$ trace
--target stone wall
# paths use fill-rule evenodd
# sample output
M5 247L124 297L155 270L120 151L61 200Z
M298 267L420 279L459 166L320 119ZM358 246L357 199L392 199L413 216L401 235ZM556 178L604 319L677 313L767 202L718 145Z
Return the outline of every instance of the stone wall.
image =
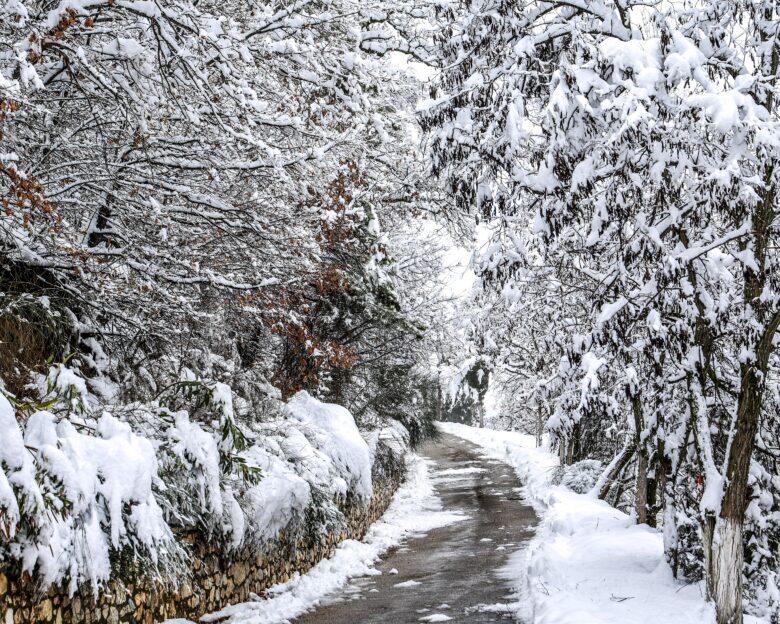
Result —
M182 535L192 555L188 581L175 589L168 589L157 583L141 578L133 582L112 581L106 585L96 600L90 588L83 588L70 597L66 588L56 586L43 593L37 592L31 579L22 577L16 567L0 567L0 624L50 623L55 624L150 624L170 618L185 618L197 621L202 614L218 610L226 605L249 600L251 594L259 594L272 585L288 580L294 572L304 573L321 560L330 556L338 544L345 539L362 539L370 525L384 513L403 477L404 470L403 461L388 453L377 458L374 467L374 494L368 507L349 501L338 502L346 521L338 528L319 535L312 535L303 527L289 530L261 546L251 545L230 553L194 534Z

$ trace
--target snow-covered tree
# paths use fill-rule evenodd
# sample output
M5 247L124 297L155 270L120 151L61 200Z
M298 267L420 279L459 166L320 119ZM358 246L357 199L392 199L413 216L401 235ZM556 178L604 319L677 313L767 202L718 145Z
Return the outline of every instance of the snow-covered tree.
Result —
M610 480L629 465L636 471L635 496L639 519L648 521L664 507L670 552L675 542L674 519L684 512L686 495L696 499L709 590L722 624L742 621L742 572L755 579L753 560L742 563L747 526L758 511L753 499L762 456L755 451L760 430L775 419L770 404L780 310L776 279L777 131L776 86L778 74L777 8L773 2L706 1L652 5L628 1L535 1L520 3L486 0L462 6L439 41L445 52L442 77L420 115L429 136L431 161L462 208L497 223L511 243L485 271L505 286L514 282L518 266L527 271L526 246L537 248L545 263L533 270L533 279L544 280L547 267L585 289L589 310L570 331L556 377L554 431L564 428L563 444L571 442L569 431L604 421L593 414L624 414L616 423L627 443L606 471Z
M267 455L288 432L279 422L281 402L301 389L350 407L366 427L392 416L423 436L431 424L433 403L424 395L431 383L425 335L441 297L429 292L439 266L438 251L419 236L418 217L438 214L446 200L420 160L411 111L420 84L391 62L390 53L427 54L415 35L422 17L409 2L390 12L383 3L287 1L96 0L51 2L20 0L0 5L0 341L0 441L0 484L0 535L0 559L13 559L28 546L26 561L42 582L101 583L111 576L110 557L121 551L158 566L162 576L182 563L169 524L199 531L234 546L243 540L243 509L254 504L247 493L274 461ZM46 464L51 440L104 448L123 436L137 446L144 461L133 464L143 477L107 502L57 481L63 475ZM53 556L74 566L47 565L47 532L59 530L42 517L60 511L71 541ZM73 550L86 541L101 549L97 567ZM133 524L135 502L148 506L149 526ZM319 466L327 501L333 497L325 465ZM91 519L89 541L79 533L86 517ZM155 559L166 550L174 560Z

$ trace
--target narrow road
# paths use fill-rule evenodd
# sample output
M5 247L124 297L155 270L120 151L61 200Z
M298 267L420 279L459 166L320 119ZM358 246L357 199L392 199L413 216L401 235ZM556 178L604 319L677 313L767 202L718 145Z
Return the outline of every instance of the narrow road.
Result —
M410 539L400 547L388 553L378 565L382 575L355 579L337 595L329 597L315 610L295 620L295 624L409 624L421 622L483 623L512 621L512 616L500 605L511 601L511 587L498 573L513 552L521 548L531 533L536 521L534 511L520 500L519 487L513 470L505 464L484 458L476 446L452 435L442 434L438 440L432 441L421 449L421 454L435 461L433 479L445 509L465 513L469 518L448 526L430 531L427 535Z

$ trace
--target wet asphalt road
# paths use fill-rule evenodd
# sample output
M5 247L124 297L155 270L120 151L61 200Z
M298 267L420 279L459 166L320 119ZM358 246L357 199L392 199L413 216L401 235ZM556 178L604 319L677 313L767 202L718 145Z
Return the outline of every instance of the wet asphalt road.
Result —
M409 540L387 554L377 566L382 575L355 579L341 592L324 600L317 609L295 620L293 624L409 624L427 621L478 624L493 622L510 622L514 618L503 608L486 606L504 604L513 601L511 588L499 572L511 554L521 548L532 533L536 520L533 510L521 502L518 483L512 469L505 464L483 458L477 447L455 436L443 434L438 440L432 441L421 449L421 454L435 461L432 476L445 510L463 512L469 518Z

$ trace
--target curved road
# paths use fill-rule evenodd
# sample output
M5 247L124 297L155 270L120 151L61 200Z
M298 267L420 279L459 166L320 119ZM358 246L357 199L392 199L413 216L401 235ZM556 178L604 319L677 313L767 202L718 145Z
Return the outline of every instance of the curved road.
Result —
M520 548L532 532L536 519L533 510L520 500L519 487L513 470L505 464L484 458L476 446L452 435L442 434L439 439L427 443L419 452L434 461L433 478L445 509L464 512L469 518L445 527L432 530L424 536L410 539L398 548L387 553L377 565L382 575L354 579L345 589L323 601L317 609L295 620L295 624L406 624L443 621L474 624L512 621L512 616L500 605L512 601L512 592L507 580L501 578L500 570L507 562L509 555Z

